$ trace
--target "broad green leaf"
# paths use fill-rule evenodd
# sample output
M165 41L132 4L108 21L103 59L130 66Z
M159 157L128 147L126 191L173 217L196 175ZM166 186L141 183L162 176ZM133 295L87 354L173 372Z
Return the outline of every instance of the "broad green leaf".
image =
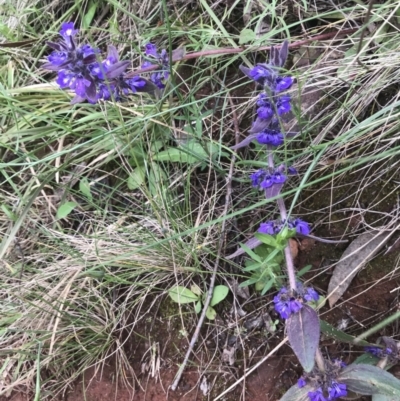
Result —
M197 301L199 302L196 302L195 307L195 311L197 314L201 312L201 310L202 306L201 301Z
M209 306L206 311L206 317L211 320L214 320L217 314L215 310L210 306Z
M268 245L274 248L277 248L278 246L276 239L273 236L265 234L255 233L255 237L260 241L263 243Z
M79 189L80 191L85 197L91 201L92 201L92 196L90 186L90 184L87 178L85 177L84 177L80 180L79 185Z
M372 401L398 401L398 399L397 398L393 396L389 396L380 394L376 394L372 396Z
M262 259L256 253L250 249L247 245L241 243L239 244L242 249L254 260L260 263L262 263Z
M149 188L152 195L155 196L159 195L162 190L165 186L164 182L168 181L167 175L160 165L157 163L152 163L151 166L149 176Z
M356 360L354 360L353 364L361 364L376 365L376 364L379 360L379 358L378 358L373 355L369 353L364 353L356 358Z
M214 289L212 298L209 305L214 306L216 305L225 299L229 292L229 288L227 286L223 285L216 285Z
M127 185L130 190L133 190L138 188L141 186L145 179L145 175L144 166L138 166L131 172L128 178Z
M364 364L353 364L344 368L341 372L337 380L339 382L346 384L348 389L362 395L372 395L377 394L386 395L395 399L400 400L400 380L396 378L391 374L375 366Z
M290 344L300 363L306 372L311 372L315 363L315 356L318 345L319 345L320 331L319 319L316 311L307 305L303 305L299 312L291 315L286 322L286 328Z
M239 40L239 44L245 44L253 41L256 39L256 35L254 31L250 29L246 28L240 32Z
M57 218L60 219L67 217L77 205L77 203L75 202L67 202L63 204L58 208L56 215Z
M295 385L290 388L283 396L280 400L281 401L309 401L308 391L309 392L313 391L313 388L309 385L307 385L301 388L300 389L296 383Z
M198 296L195 294L190 290L185 287L177 285L169 290L168 293L172 300L177 303L181 304L185 304L194 302L198 301Z

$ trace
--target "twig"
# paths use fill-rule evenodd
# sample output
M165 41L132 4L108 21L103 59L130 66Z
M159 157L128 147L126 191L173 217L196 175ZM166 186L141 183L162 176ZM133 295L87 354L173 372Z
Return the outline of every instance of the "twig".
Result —
M226 223L226 219L222 222L220 236L217 254L212 273L208 293L203 305L202 313L199 319L194 332L184 359L177 373L173 382L170 387L171 391L175 391L178 385L184 370L187 364L194 347L198 339L199 334L205 318L207 309L212 298L216 277L218 267L224 242L224 235ZM230 202L232 189L231 185L235 160L235 155L232 155L229 172L226 180L227 182L227 187L223 215L227 214ZM231 98L229 98L232 108L232 113L236 144L239 142L239 127L237 115L235 110L235 106Z
M256 52L266 50L270 50L271 46L263 46L259 47L251 46L246 47L242 47L232 48L225 48L208 50L196 52L188 53L181 58L174 60L174 62L181 61L214 55L220 55L235 54L252 51ZM324 34L316 35L304 40L297 41L289 44L289 49L297 48L314 41L324 40L329 39L340 36L344 36L356 32L359 28L353 28L349 29L345 29L338 32L332 32ZM161 68L157 65L153 65L145 68L141 68L126 74L126 77L129 78L137 75L143 73L152 71ZM281 47L279 45L274 47L278 49Z

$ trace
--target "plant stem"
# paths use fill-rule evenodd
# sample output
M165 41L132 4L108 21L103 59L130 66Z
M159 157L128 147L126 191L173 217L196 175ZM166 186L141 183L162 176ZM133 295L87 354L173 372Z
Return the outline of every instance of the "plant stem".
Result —
M271 46L250 46L246 47L242 46L243 47L227 48L215 49L189 53L185 55L181 58L173 61L181 61L214 55L223 55L243 53L247 51L254 51L256 52L264 50L270 50ZM330 39L335 37L344 36L356 32L359 28L353 28L349 29L345 29L337 32L333 32L312 36L308 39L297 41L289 45L289 48L293 49L314 41ZM161 68L157 65L153 65L145 68L140 68L127 74L126 73L126 78L130 78L139 74L152 71ZM280 45L275 47L279 49Z
M325 364L324 359L321 352L319 348L317 348L315 358L316 363L318 367L321 372L325 372Z

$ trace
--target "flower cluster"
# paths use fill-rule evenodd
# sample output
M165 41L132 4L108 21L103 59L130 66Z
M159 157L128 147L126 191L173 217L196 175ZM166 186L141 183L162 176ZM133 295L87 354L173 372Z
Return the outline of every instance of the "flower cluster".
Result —
M309 235L310 231L310 227L308 223L298 218L293 220L269 221L261 224L258 232L262 234L274 235L280 233L285 226L296 231L296 234L305 235Z
M289 290L285 287L282 288L274 298L273 301L275 305L275 309L278 314L284 319L288 319L292 314L298 313L303 306L303 303L307 302L318 301L320 295L311 287L303 287L302 283L297 283L297 288L295 292Z
M326 369L325 373L321 372L316 368L310 373L304 374L298 381L298 387L301 388L309 384L315 389L307 393L310 401L332 401L338 398L347 396L347 388L346 384L338 382L337 379L339 373L341 369L347 365L342 362L343 361L338 360L334 361L325 361Z
M154 84L139 76L127 77L125 72L129 65L129 61L119 61L118 53L114 46L109 46L107 58L103 61L99 61L99 50L87 44L78 46L75 40L78 30L74 28L74 22L63 23L60 31L61 39L58 43L50 42L46 43L54 50L48 57L48 62L43 65L44 69L58 72L58 76L56 82L62 89L67 88L72 89L76 95L72 102L75 103L87 100L91 103L95 103L100 99L108 100L112 98L117 101L123 100L125 96L139 92L153 92L156 88Z
M249 176L252 182L252 186L261 190L265 190L265 194L267 199L278 195L283 185L287 180L287 174L293 175L297 173L296 169L292 167L288 168L285 175L285 167L286 166L282 165L277 168L271 169L272 168L258 170Z
M367 352L375 356L375 357L382 358L387 356L391 356L393 354L393 350L390 348L389 347L383 348L372 346L367 346L363 349Z
M288 42L285 41L280 51L272 48L271 55L271 59L269 64L256 64L252 69L242 66L240 67L243 73L263 87L264 92L260 94L257 100L257 117L250 130L250 136L233 148L236 149L248 145L252 140L256 139L260 144L275 147L282 145L284 142L284 135L281 129L280 117L285 114L291 111L291 99L289 95L281 95L282 92L290 88L294 81L293 77L279 75L279 70L284 64L286 60L288 52Z

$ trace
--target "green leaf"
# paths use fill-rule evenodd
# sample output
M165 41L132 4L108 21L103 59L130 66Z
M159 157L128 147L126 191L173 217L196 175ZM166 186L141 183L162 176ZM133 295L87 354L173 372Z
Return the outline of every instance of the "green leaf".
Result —
M206 311L206 317L211 320L214 320L217 314L215 310L210 306L209 306Z
M56 215L57 218L60 219L67 217L71 212L78 204L75 202L67 202L63 204L58 208Z
M214 306L219 303L225 299L229 292L229 288L227 286L223 285L217 285L214 289L212 298L209 305Z
M256 39L256 35L254 31L250 29L246 28L240 32L239 39L239 44L245 44L253 41Z
M356 360L354 360L353 364L361 364L376 365L376 364L379 360L379 358L378 358L373 355L369 353L364 353L356 358Z
M274 278L267 281L267 282L264 286L261 292L261 295L265 295L270 288L271 290L271 288L275 282L275 279Z
M304 267L299 271L298 270L297 277L300 277L307 273L312 267L312 265L308 265Z
M262 265L262 264L257 262L255 263L251 263L247 264L246 262L246 267L242 269L244 270L242 271L249 272L260 269Z
M127 185L130 190L133 190L138 188L141 186L145 179L145 175L144 166L138 166L131 172L128 178Z
M239 244L242 249L254 260L260 263L262 263L262 259L253 251L246 245L241 243Z
M391 374L375 366L363 364L353 364L344 368L341 372L337 380L339 382L346 384L348 389L362 395L372 395L377 394L386 395L398 400L400 399L400 380L396 378Z
M320 326L322 333L323 333L329 337L333 338L342 342L359 345L360 346L365 346L372 345L367 342L362 340L357 342L355 337L335 328L328 323L322 320L320 322Z
M169 290L168 293L172 300L177 303L181 304L185 304L194 302L198 301L198 296L195 294L190 290L182 286L177 285Z
M84 177L80 180L79 185L79 189L82 194L91 201L92 201L92 196L90 186L90 184L87 178L85 177Z
M166 185L162 184L168 180L167 176L165 172L159 164L152 162L151 167L149 175L149 188L152 195L153 196L157 196L162 190L165 186Z
M86 13L83 18L82 24L84 29L88 29L90 27L95 14L96 13L97 5L94 1L90 2Z
M314 390L310 385L307 385L301 388L300 389L296 383L295 385L290 388L283 396L280 400L281 401L309 401L308 391L309 392L310 392Z
M276 240L273 236L265 234L255 233L255 237L263 243L268 245L274 248L278 248L278 244Z
M195 307L195 311L197 314L201 312L201 308L202 306L201 301L197 301L199 302L196 302Z
M10 221L14 221L14 223L17 219L17 218L16 214L11 211L5 204L2 204L1 207L1 209L6 216Z
M372 401L398 401L393 396L389 396L380 394L376 394L372 396Z

